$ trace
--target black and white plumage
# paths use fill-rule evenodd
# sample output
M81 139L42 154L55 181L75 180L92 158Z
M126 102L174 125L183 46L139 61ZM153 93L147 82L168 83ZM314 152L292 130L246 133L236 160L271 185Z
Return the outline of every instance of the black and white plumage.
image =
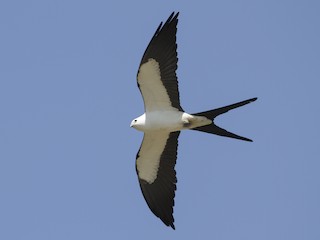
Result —
M215 117L230 110L247 104L256 100L257 98L250 99L220 108L204 112L193 114L189 114L183 111L180 102L176 72L177 66L177 50L176 37L178 18L179 13L172 13L164 25L160 24L146 49L141 61L137 76L137 82L143 98L145 107L145 113L131 122L131 127L144 132L144 137L140 148L136 157L136 169L141 189L144 197L149 207L154 214L162 220L165 225L170 226L175 230L173 212L174 200L177 180L176 176L175 167L177 156L178 138L181 130L188 129L200 131L238 139L248 141L252 140L229 132L215 125L213 121Z

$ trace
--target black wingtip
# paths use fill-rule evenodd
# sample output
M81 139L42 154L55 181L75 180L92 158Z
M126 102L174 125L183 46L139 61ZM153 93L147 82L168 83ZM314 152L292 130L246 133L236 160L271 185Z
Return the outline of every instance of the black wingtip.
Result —
M180 12L177 12L173 11L169 17L169 19L173 18L173 15L176 19L178 17L179 13Z
M176 12L172 12L170 16L168 18L164 24L163 23L162 21L161 21L156 30L148 46L147 47L143 56L145 56L145 55L147 52L152 41L157 37L160 32L161 32L162 28L168 27L169 24L175 21L176 21L175 25L177 25L178 19L177 19L179 15L179 12L175 13ZM140 64L141 65L142 61ZM143 62L143 59L142 60Z
M169 225L171 226L171 227L174 231L175 229L175 227L173 223Z
M179 12L175 13L176 12L172 12L170 16L168 18L165 24L169 24L171 22L175 20L177 20L178 16L179 16Z

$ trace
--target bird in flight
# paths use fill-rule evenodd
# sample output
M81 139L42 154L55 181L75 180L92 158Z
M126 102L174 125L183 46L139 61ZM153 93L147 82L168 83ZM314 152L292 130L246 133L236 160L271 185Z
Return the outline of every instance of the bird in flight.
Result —
M217 126L213 121L216 117L233 109L243 106L256 100L258 98L253 98L223 107L211 110L193 114L185 113L181 106L180 102L176 72L178 59L177 54L176 34L179 13L173 12L164 24L161 22L153 36L143 55L137 75L137 83L144 101L145 113L132 121L130 126L144 133L143 141L136 156L136 170L142 193L150 209L165 225L170 226L175 230L173 214L174 200L177 181L175 167L177 156L178 138L181 130L189 129L237 139L252 142L252 140L227 131Z

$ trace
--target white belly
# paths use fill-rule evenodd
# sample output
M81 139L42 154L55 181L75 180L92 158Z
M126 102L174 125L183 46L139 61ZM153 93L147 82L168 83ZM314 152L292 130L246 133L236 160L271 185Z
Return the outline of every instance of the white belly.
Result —
M177 111L152 111L154 112L150 112L146 113L145 118L145 123L144 130L147 131L155 131L160 130L173 132L174 131L178 131L182 129L183 129L184 123L183 118L185 113Z

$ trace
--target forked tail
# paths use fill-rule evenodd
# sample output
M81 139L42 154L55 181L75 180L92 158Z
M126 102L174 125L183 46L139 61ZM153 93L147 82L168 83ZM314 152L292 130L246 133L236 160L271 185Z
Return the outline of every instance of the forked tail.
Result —
M255 101L257 100L257 98L254 98L250 99L233 104L223 107L212 110L207 111L193 114L192 115L200 116L204 116L213 121L212 124L200 127L194 128L191 130L195 130L204 132L218 135L237 139L252 142L252 140L235 134L227 131L215 125L214 120L217 116L227 112L230 110L240 107Z

